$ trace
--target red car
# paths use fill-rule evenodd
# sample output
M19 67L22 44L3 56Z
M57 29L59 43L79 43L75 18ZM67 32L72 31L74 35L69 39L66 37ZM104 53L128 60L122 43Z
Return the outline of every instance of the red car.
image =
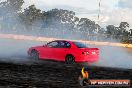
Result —
M36 59L47 59L61 61L65 61L67 63L82 62L93 62L98 61L99 55L99 49L97 48L90 48L88 47L84 44L80 42L71 41L65 40L58 40L50 42L45 45L40 46L32 47L28 50L28 54L31 58Z

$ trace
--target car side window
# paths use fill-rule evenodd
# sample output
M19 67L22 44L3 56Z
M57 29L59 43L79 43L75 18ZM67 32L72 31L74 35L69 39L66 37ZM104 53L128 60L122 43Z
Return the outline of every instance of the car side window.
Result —
M61 41L58 42L59 44L58 48L65 48L65 42Z
M70 48L70 43L64 41L60 41L58 42L59 44L58 48Z
M58 47L58 42L51 42L46 45L49 47L54 48Z
M65 48L70 48L71 46L69 42L65 42Z

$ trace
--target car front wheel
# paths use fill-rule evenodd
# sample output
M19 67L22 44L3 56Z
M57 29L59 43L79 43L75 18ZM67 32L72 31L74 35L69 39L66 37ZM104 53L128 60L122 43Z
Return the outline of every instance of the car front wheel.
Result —
M38 58L39 60L39 55L37 51L35 50L34 49L31 53L30 57L33 59L37 60Z

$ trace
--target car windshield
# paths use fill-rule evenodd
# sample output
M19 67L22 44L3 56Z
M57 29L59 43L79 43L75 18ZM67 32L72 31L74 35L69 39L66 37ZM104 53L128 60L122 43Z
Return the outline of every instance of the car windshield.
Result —
M79 42L74 42L75 45L79 48L87 48L88 46L86 44Z

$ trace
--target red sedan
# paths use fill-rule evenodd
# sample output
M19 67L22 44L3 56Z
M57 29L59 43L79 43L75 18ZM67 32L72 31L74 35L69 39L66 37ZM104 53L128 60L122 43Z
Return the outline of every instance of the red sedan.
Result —
M88 47L84 44L80 42L71 41L63 40L58 40L50 42L45 45L40 46L32 47L28 50L28 54L31 58L36 59L47 59L61 61L65 61L67 63L82 62L94 62L98 61L99 55L99 49L97 48L90 48Z

